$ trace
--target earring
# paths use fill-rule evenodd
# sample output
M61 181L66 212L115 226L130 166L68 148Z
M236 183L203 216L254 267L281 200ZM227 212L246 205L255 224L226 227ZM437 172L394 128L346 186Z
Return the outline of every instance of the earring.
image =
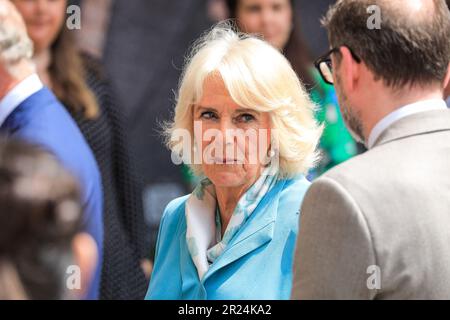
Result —
M193 151L195 154L197 151L197 145L195 141L194 140Z

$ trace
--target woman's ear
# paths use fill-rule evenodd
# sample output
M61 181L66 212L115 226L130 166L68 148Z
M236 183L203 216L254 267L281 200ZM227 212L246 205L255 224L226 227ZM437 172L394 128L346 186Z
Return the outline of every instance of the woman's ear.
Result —
M79 290L74 290L76 298L81 299L85 297L87 293L97 265L98 257L98 252L97 247L95 241L89 234L85 233L80 233L73 238L72 244L74 259L77 266L79 267L81 279L80 280L81 286Z

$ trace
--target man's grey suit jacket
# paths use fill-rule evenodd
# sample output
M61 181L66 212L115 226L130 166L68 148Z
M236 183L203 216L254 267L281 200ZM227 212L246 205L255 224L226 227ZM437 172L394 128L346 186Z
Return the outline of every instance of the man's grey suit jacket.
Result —
M371 150L338 166L314 182L307 193L302 206L294 269L293 299L450 299L450 110L435 110L412 115L397 121L384 132Z

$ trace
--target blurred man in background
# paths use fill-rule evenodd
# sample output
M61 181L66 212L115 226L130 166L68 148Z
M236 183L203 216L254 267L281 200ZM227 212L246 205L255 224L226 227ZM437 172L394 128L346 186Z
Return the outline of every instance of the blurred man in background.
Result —
M23 20L12 3L8 0L0 0L0 133L12 137L19 138L39 145L56 156L69 171L75 175L81 185L83 212L83 229L95 239L99 253L99 264L96 270L92 284L87 296L88 300L98 298L103 246L103 232L102 209L103 205L101 183L98 167L93 155L85 140L73 120L61 104L49 90L45 88L36 73L34 65L31 60L33 53L32 43L27 34Z
M79 189L75 179L60 165L52 155L35 146L23 142L0 139L0 300L47 299L54 300L84 298L96 266L97 252L95 242L90 235L80 232L82 217Z
M128 130L124 127L125 119L122 106L118 105L104 72L102 64L89 54L79 50L74 38L75 32L66 26L67 8L71 8L68 0L11 0L25 21L28 34L33 43L34 49L33 61L36 65L38 75L45 85L52 90L74 120L93 153L101 175L103 196L103 218L104 240L102 273L100 292L100 299L142 299L146 293L147 281L140 262L149 255L150 249L146 243L150 233L145 227L142 200L142 188L134 168L133 155L129 147ZM86 7L83 12L96 12Z

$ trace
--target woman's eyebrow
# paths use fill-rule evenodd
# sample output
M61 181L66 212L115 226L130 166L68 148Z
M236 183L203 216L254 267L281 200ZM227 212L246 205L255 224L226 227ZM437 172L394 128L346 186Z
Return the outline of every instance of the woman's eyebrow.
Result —
M235 110L234 113L249 113L256 114L256 115L260 114L260 112L256 110L248 108L239 108Z
M216 112L217 114L217 110L212 107L207 107L199 105L196 105L194 109L196 113L197 112L209 111Z

